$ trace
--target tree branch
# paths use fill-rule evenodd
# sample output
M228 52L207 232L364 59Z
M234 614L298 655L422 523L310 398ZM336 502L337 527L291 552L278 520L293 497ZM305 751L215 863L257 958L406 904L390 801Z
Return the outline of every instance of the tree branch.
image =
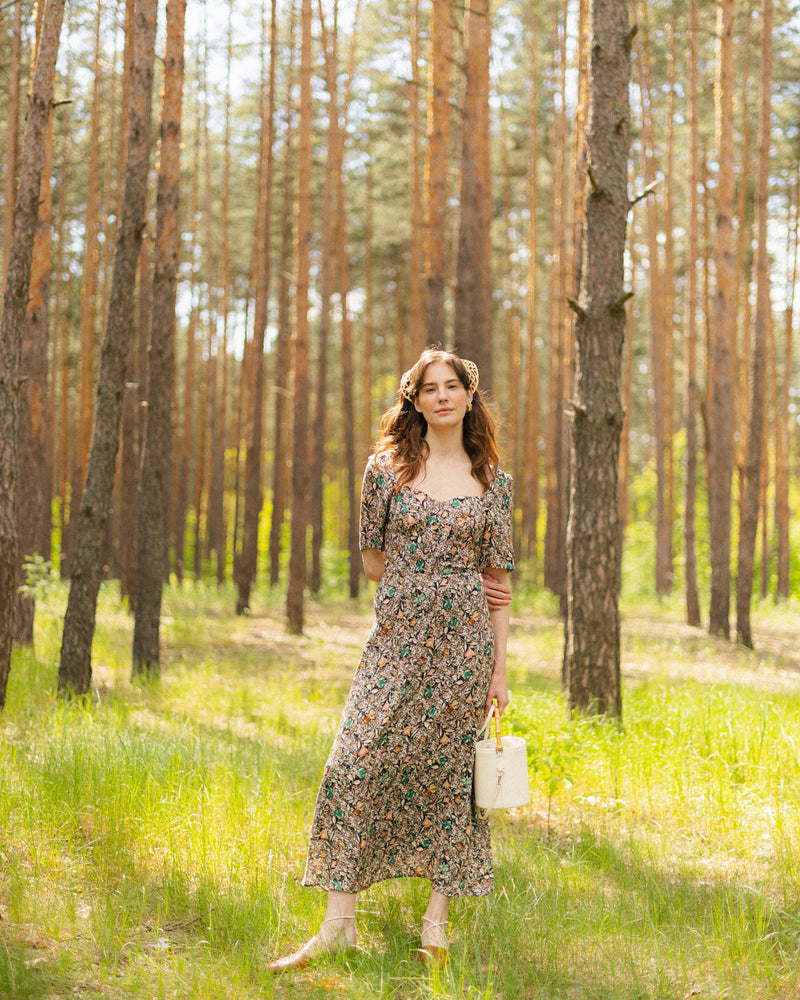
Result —
M641 191L639 195L635 196L632 200L629 201L629 210L634 207L637 203L645 198L652 193L659 183L659 180L654 180Z
M568 297L566 302L579 318L585 319L587 315L586 311L584 310L576 300Z

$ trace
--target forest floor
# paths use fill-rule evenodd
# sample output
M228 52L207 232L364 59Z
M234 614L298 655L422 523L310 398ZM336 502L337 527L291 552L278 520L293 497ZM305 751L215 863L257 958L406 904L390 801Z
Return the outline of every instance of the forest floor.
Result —
M262 595L251 616L236 618L231 588L172 587L165 597L162 680L143 685L130 682L131 619L110 584L101 592L90 705L61 704L52 696L65 591L59 587L39 606L35 654L16 653L5 714L0 718L0 997L8 1000L298 997L396 998L463 997L497 1000L788 1000L800 994L800 605L754 607L754 652L683 625L678 603L623 606L623 726L569 717L560 688L562 625L547 597L521 594L515 598L509 647L510 727L529 741L532 805L492 819L497 891L488 898L454 903L451 962L444 974L426 974L414 958L426 884L413 880L375 886L359 900L360 951L277 980L265 970L269 958L296 946L317 929L324 903L321 893L299 887L316 785L371 618L369 598L309 601L305 635L291 638L284 629L282 595Z

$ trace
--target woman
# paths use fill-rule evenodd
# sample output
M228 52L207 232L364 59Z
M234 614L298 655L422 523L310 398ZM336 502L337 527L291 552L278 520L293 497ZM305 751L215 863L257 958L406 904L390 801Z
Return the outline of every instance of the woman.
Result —
M398 403L383 416L376 454L369 459L363 480L360 537L363 563L368 579L380 582L375 595L376 622L362 655L319 789L303 884L328 889L327 913L318 933L297 952L271 963L273 973L303 967L319 953L355 947L355 895L379 880L403 876L427 877L431 883L430 901L422 919L421 954L427 965L446 961L449 898L488 894L493 888L489 826L471 802L474 741L494 699L502 712L509 702L505 674L510 595L508 572L513 569L511 479L499 468L494 421L479 393L477 366L448 352L427 349L401 380Z

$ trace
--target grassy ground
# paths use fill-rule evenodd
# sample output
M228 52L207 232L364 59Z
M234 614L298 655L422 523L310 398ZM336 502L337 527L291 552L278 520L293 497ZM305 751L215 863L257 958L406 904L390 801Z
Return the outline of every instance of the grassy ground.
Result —
M493 819L497 891L487 899L458 901L453 907L452 961L443 975L423 973L414 955L427 886L414 880L377 886L359 899L360 952L273 982L265 963L315 932L324 904L322 893L299 887L315 789L370 617L370 604L333 599L310 605L307 635L293 640L283 632L282 598L247 619L234 618L232 592L192 587L169 591L164 631L165 665L161 683L134 687L128 681L131 621L110 587L102 594L90 706L57 704L53 696L64 591L56 590L39 610L36 657L17 653L0 730L0 998L203 998L493 998L511 1000L683 1000L690 997L783 1000L800 997L800 696L800 606L756 608L753 625L759 653L744 652L682 625L678 605L624 608L624 726L568 719L559 686L562 626L541 597L515 600L511 645L512 726L529 740L533 800L529 809Z

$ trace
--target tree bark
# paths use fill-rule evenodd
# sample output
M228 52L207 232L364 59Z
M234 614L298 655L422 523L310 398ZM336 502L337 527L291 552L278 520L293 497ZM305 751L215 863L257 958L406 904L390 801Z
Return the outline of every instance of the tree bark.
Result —
M527 345L525 360L525 403L523 461L522 519L526 558L536 570L538 555L539 470L540 396L539 354L537 342L536 306L539 292L538 279L538 248L537 229L538 207L538 131L539 109L538 32L535 4L530 4L530 62L529 73L531 92L531 123L527 164L528 254L526 278L526 305L525 322Z
M138 264L139 285L133 339L128 351L121 426L121 439L117 464L114 497L117 561L120 595L132 608L135 602L136 536L137 527L136 502L139 468L141 411L144 394L141 384L145 379L144 373L140 374L144 354L140 349L140 341L147 336L142 329L143 300L145 295L141 286L147 287L147 243L143 241ZM123 83L121 109L121 126L117 152L117 180L115 196L115 213L117 221L121 218L124 193L124 178L128 136L126 127L130 111L130 93L134 38L135 2L126 0L124 22Z
M227 574L228 518L226 501L227 469L226 458L229 446L229 389L232 360L229 354L229 325L231 313L230 238L231 148L230 138L231 104L231 82L233 55L233 5L229 5L226 52L226 76L220 232L220 277L222 321L221 342L218 356L221 366L221 376L217 431L213 451L210 490L209 517L216 525L213 536L216 541L216 577L219 586L225 582Z
M698 291L697 268L699 251L698 226L699 203L698 188L700 180L699 139L698 34L698 0L689 0L689 77L688 116L690 127L690 168L687 231L684 345L684 418L686 433L684 472L684 513L682 526L684 558L684 588L687 624L699 628L701 619L697 580L696 537L696 509L698 444L697 419L699 402L697 379L697 331Z
M648 257L648 306L651 348L651 370L653 390L652 423L656 473L656 538L655 583L656 593L662 597L670 592L672 580L672 524L668 512L667 480L668 476L668 416L672 395L667 390L667 341L672 332L671 323L666 311L666 286L672 281L661 248L670 238L666 228L666 210L669 198L664 198L665 232L661 229L657 199L651 195L646 202ZM639 48L639 59L642 114L642 137L645 186L649 187L657 184L656 143L654 132L653 87L648 29L643 27ZM640 3L641 24L646 26L646 3Z
M309 357L309 326L308 322L310 253L312 237L311 201L312 117L311 79L312 73L312 25L311 0L301 0L301 51L297 170L297 195L295 213L294 249L295 272L295 319L293 339L294 355L294 434L291 497L291 536L288 591L287 596L287 623L290 634L302 634L304 622L304 592L307 566L306 541L308 518L309 456L308 421Z
M23 332L27 313L42 171L46 153L46 131L51 112L57 54L64 11L64 0L48 0L44 16L40 45L34 69L19 168L19 182L15 199L13 232L7 262L3 312L0 324L0 483L4 484L0 492L0 709L4 708L11 663L12 630L17 582L18 552L16 520L17 438L19 395L22 374L20 368Z
M520 479L521 405L520 399L522 366L521 359L521 325L516 293L519 283L515 265L515 234L511 171L508 148L509 142L504 115L502 125L503 221L503 303L502 310L504 341L506 353L505 382L507 389L506 434L507 468L518 483Z
M465 49L465 72L461 127L460 186L454 314L454 342L457 351L477 364L480 370L482 387L491 391L492 379L491 325L491 254L490 229L492 206L489 124L489 58L491 34L489 0L468 0L464 23Z
M338 64L338 0L333 1L333 26L328 32L321 3L317 2L321 30L328 101L327 144L320 221L322 249L319 284L320 307L319 314L315 408L311 437L311 458L309 472L309 517L311 532L311 561L307 583L312 594L318 594L321 587L323 531L323 504L329 372L328 349L331 338L331 313L338 255L341 251L340 222L337 205L337 179L340 174L343 145L339 128Z
M623 419L620 397L621 364L624 335L624 253L628 210L627 175L630 129L628 91L630 72L630 35L626 0L593 0L590 10L590 102L587 135L588 176L585 194L585 224L581 290L576 312L576 384L570 419L572 471L570 512L567 536L568 620L565 671L570 708L593 713L621 716L620 623L618 606L621 563L621 534L619 529L617 488L619 445Z
M78 397L76 414L69 527L64 546L66 559L70 572L76 541L78 517L85 481L93 418L93 401L97 315L98 267L99 255L100 117L102 108L101 93L101 26L102 2L98 2L95 14L95 38L92 97L84 238L84 250L80 288L80 352Z
M274 178L275 90L277 55L277 1L271 1L269 60L266 86L262 97L261 142L261 182L259 186L259 216L258 227L254 332L252 351L253 379L247 426L248 430L245 466L245 496L242 546L238 576L237 614L249 611L251 590L257 574L258 536L259 520L263 504L262 479L262 463L264 424L264 349L271 279L271 227Z
M4 178L3 276L6 280L9 271L18 175L19 145L20 73L22 53L22 0L16 0L14 7L14 17L7 87L7 118Z
M424 222L422 188L420 176L420 114L419 105L421 85L419 67L419 0L410 0L409 6L410 16L409 32L411 49L411 78L408 85L409 163L410 238L409 251L409 295L408 340L410 347L409 356L402 359L406 364L401 366L403 371L420 355L425 345L426 327L424 291L423 287L424 253L423 237L425 229Z
M425 214L426 336L428 344L442 343L445 335L446 232L450 126L450 86L452 35L450 0L438 0L433 4L431 16L428 67L427 144L425 174Z
M51 502L52 453L49 431L48 357L49 323L48 301L50 284L52 203L51 180L53 161L53 117L51 112L45 131L45 153L40 186L40 201L33 250L29 299L22 344L21 369L25 378L19 397L18 430L19 481L17 491L17 517L20 560L19 585L25 583L24 558L37 554L48 563L51 557ZM14 626L14 640L21 644L33 645L34 599L17 593ZM36 31L36 48L40 45L44 5L37 5Z
M197 323L199 310L197 282L197 265L194 258L194 251L197 246L197 224L199 201L197 183L191 185L189 212L190 224L189 252L190 262L189 290L190 312L187 326L179 454L175 487L175 510L173 525L176 578L179 583L183 582L185 570L185 536L191 483L190 479L193 447L195 439L195 417L196 353ZM200 101L196 98L194 106L196 112L192 161L192 177L199 177L200 151Z
M156 208L156 237L152 293L153 303L150 339L147 410L141 470L138 489L137 583L132 656L132 676L157 675L160 669L160 623L163 581L168 578L168 522L172 450L172 401L174 377L174 328L179 245L178 216L180 189L181 124L184 74L184 35L186 0L168 0L166 15L166 45L164 61L164 90L160 139L160 156Z
M798 272L798 248L800 244L800 180L796 173L793 184L791 200L793 217L788 228L787 262L790 261L787 284L788 292L784 320L784 354L783 375L776 390L775 453L775 512L777 564L776 599L788 601L790 590L790 571L791 567L789 490L790 484L790 395L793 350L794 304L794 293Z
M734 70L733 40L735 0L719 0L717 26L717 65L716 142L718 162L715 249L716 277L709 377L711 394L708 449L709 539L710 543L711 585L709 620L709 633L729 638L731 529L731 497L733 462L733 420L732 351L736 304L732 299L734 270L733 234L734 182L733 96Z
M740 524L736 582L737 638L740 644L748 648L753 648L750 612L760 500L766 417L766 358L768 346L768 327L771 317L768 236L768 200L770 175L772 32L773 14L772 0L763 0L762 9L757 178L755 197L755 217L757 236L755 265L757 286L750 386L749 421L746 454L744 499ZM762 574L768 569L762 565Z
M145 222L151 127L151 111L157 0L137 0L124 203L118 233L109 312L102 352L97 395L95 429L89 456L86 482L79 514L77 540L64 628L58 676L58 692L80 695L88 693L91 680L91 649L95 623L97 599L102 571L102 553L118 448L125 366L130 338L137 264Z
M58 512L58 536L63 546L64 532L67 514L70 447L69 366L70 335L65 303L69 299L71 278L64 278L65 264L68 258L65 245L69 184L67 178L67 168L71 121L69 106L64 107L59 144L59 173L60 177L55 234L56 253L53 269L55 284L53 299L54 333L53 342L53 375L51 396L53 403L51 410L53 451L52 456ZM72 58L68 56L65 76L65 91L71 92L73 73ZM61 553L57 552L59 572L62 568ZM68 18L66 30L71 30ZM58 375L56 392L56 370Z
M622 373L621 398L624 415L624 421L620 444L618 499L620 531L624 543L624 536L629 517L630 499L629 495L630 481L630 465L631 414L633 391L633 372L635 329L635 319L632 308L626 311L625 338ZM630 254L630 290L636 295L637 254L631 239ZM635 222L631 218L631 228L635 229Z
M564 313L564 305L568 292L566 283L567 231L567 129L566 88L567 72L566 5L561 3L556 29L559 58L559 71L560 108L553 115L551 130L551 172L553 178L551 204L551 253L554 276L549 298L550 313L549 320L550 335L548 395L548 421L545 458L546 472L546 505L547 513L544 552L544 584L559 600L562 612L566 611L566 575L565 546L567 515L566 504L568 472L568 436L565 432L564 408L569 392L566 383L567 361L566 326L568 321Z
M337 149L336 198L335 202L339 293L341 302L342 425L344 437L347 510L347 535L349 596L354 599L359 595L362 571L359 543L359 492L356 470L356 428L353 392L354 381L352 324L348 301L351 284L347 234L348 220L344 171L344 152L347 133L347 118L350 104L351 86L355 69L355 49L360 9L360 0L356 0L345 87L341 107L341 120L337 122Z
M274 456L272 474L272 508L269 545L270 559L270 586L277 586L280 575L281 538L287 497L289 457L292 451L291 444L290 378L291 356L291 279L293 260L293 225L292 208L295 174L293 169L294 151L291 95L295 76L294 65L288 67L287 105L289 112L286 128L282 169L281 239L280 256L282 263L278 277L278 325L276 351L274 396ZM296 21L296 6L292 5L288 51L293 55Z
M373 359L375 336L375 277L374 254L374 183L372 158L367 162L366 199L364 222L365 231L364 268L365 299L362 326L361 373L361 446L357 463L360 468L364 467L372 450L373 432L372 398L373 382Z

